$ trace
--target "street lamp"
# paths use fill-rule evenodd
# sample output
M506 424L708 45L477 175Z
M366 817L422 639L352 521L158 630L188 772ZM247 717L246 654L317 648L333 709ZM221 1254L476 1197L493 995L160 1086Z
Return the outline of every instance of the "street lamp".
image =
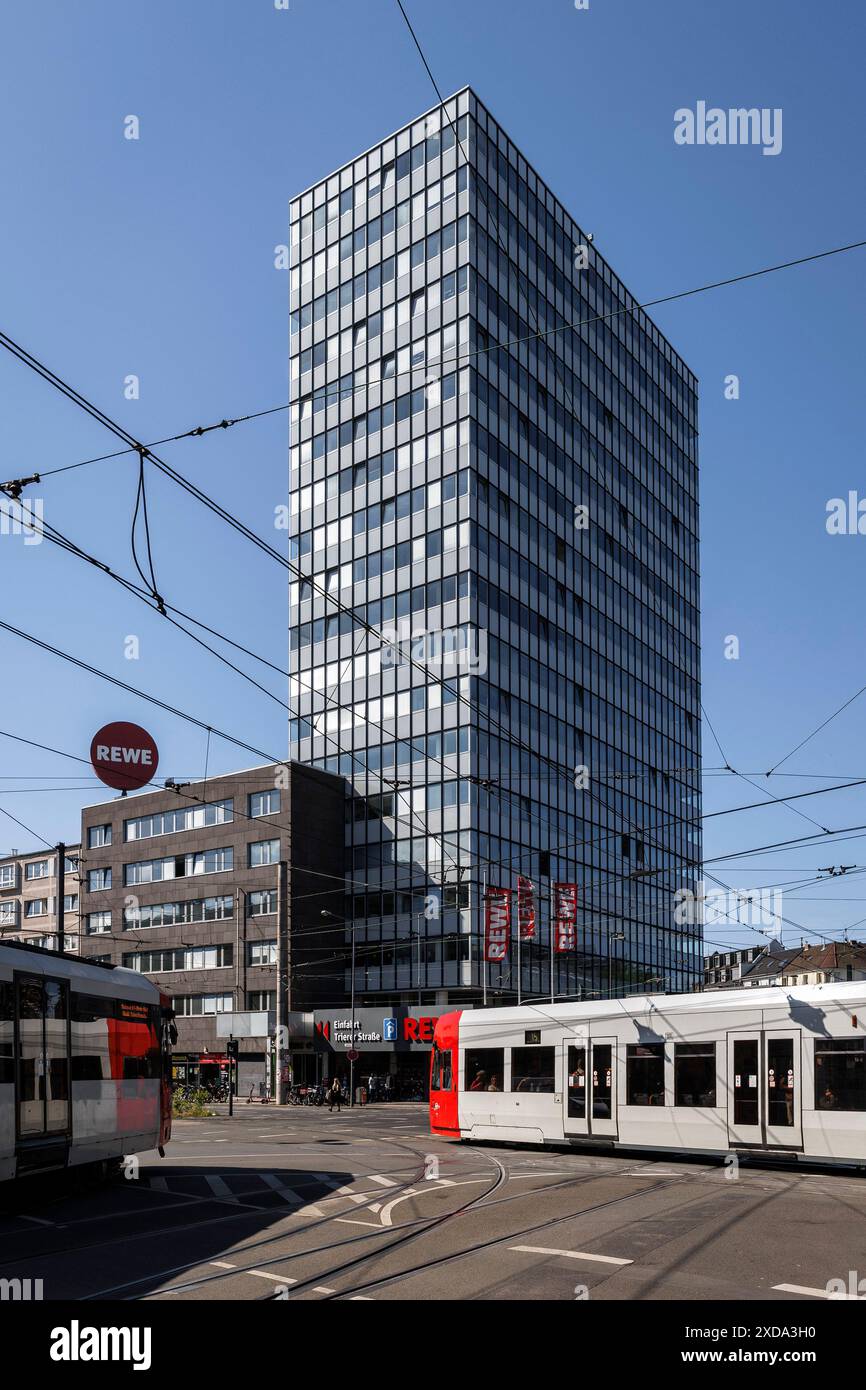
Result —
M350 1077L350 1108L355 1105L354 1074L355 1032L355 925L354 918L351 924L340 918L334 913L326 909L320 909L320 916L325 919L330 919L350 928L351 932L351 1037L349 1057Z
M617 932L613 933L609 932L607 939L607 972L608 978L607 997L612 998L612 960L611 943L615 941L625 941L626 938L624 932Z

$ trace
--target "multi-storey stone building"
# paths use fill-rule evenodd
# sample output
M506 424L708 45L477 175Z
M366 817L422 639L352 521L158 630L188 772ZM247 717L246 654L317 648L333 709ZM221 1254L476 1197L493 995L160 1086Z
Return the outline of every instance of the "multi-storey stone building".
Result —
M64 907L61 932L58 911L57 851L44 848L22 853L15 850L0 858L0 940L15 940L56 950L77 951L79 943L79 845L67 845L64 857Z
M522 997L691 988L702 976L701 928L675 921L676 890L694 890L701 850L696 379L575 221L471 90L465 89L312 186L291 202L291 556L297 572L291 588L291 756L349 778L356 796L347 832L348 903L357 945L356 987L367 1002L465 1002ZM534 939L498 966L481 962L484 888L515 887L518 873L532 879L541 923ZM548 900L556 881L579 885L577 947L550 956ZM395 660L393 641L411 634L417 644Z
M284 984L279 1017L334 1000L343 978L341 909L343 905L343 854L345 792L343 780L312 768L277 764L117 798L83 809L81 863L82 953L147 973L173 999L179 1038L174 1052L177 1081L216 1081L227 1066L226 1040L217 1036L216 1017L225 1013L269 1012L271 1034L277 1013L278 968ZM240 1041L239 1087L272 1081L268 1042L265 1037Z

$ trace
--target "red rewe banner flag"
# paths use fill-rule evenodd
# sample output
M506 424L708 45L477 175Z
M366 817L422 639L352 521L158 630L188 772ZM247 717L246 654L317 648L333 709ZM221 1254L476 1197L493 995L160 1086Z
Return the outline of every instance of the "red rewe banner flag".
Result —
M536 917L534 897L534 888L530 879L518 875L518 886L517 890L518 902L518 931L521 940L534 940L536 933Z
M484 957L487 961L500 962L507 958L510 938L511 894L509 889L489 888L485 895L485 934Z
M578 885L574 883L555 882L553 886L554 922L554 951L560 953L572 950L576 945L576 925Z

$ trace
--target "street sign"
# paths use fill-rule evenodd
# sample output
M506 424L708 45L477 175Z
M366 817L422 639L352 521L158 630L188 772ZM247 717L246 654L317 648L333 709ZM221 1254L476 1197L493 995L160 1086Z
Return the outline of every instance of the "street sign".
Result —
M351 1049L346 1052L346 1057L348 1061L353 1063L359 1060L360 1054L356 1049Z
M156 774L159 758L157 746L149 733L138 725L125 722L115 722L103 726L93 738L90 751L91 764L101 781L112 788L123 791L139 789L151 781Z

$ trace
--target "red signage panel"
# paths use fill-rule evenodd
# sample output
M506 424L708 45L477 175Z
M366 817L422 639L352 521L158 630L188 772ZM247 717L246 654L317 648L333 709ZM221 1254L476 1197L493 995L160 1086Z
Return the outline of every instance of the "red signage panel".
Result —
M115 722L102 727L93 738L90 751L91 763L97 775L106 785L121 791L138 789L153 780L156 773L159 757L156 743L147 731L135 724L124 722Z
M553 886L554 936L554 950L558 953L574 950L576 944L577 897L578 887L575 883L555 882Z
M485 960L497 962L504 960L507 956L510 937L510 916L511 890L498 888L489 888L485 896L485 941L484 954Z

